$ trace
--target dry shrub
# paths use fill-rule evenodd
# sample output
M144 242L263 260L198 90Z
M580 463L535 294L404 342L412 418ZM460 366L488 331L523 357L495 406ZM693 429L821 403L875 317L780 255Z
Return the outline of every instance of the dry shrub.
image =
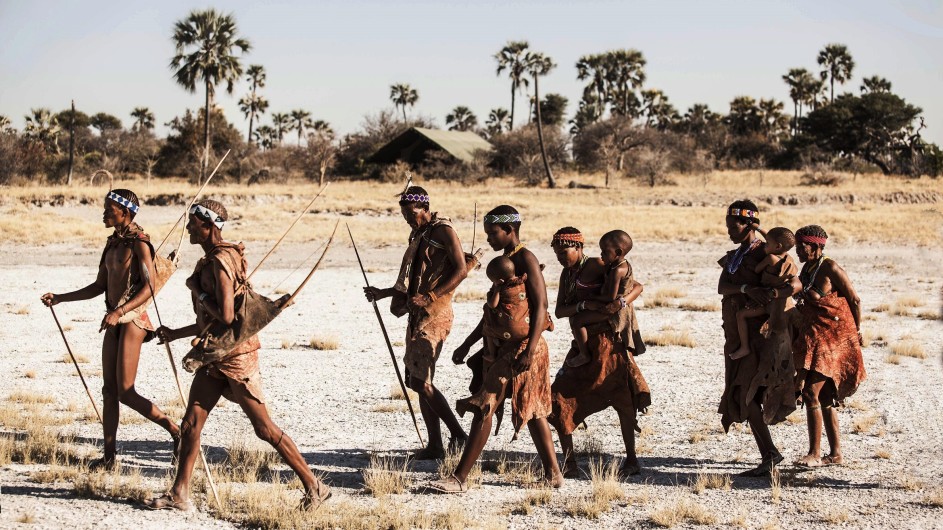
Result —
M369 467L362 470L365 491L376 497L380 497L391 494L398 494L406 492L412 484L408 472L408 459L389 456L389 457L371 454Z
M874 456L875 458L888 460L892 458L892 454L889 450L885 449L879 449L875 451Z
M534 507L548 505L552 500L553 493L551 489L547 488L540 488L530 492L519 502L512 505L508 511L510 514L521 515L530 515Z
M319 334L312 337L309 342L309 346L314 349L322 351L333 350L337 350L339 347L339 338L334 334L322 335Z
M140 468L124 468L120 466L114 473L105 470L91 471L83 470L73 483L74 494L83 498L106 498L128 499L139 503L154 497L154 492L141 472Z
M926 359L927 355L921 343L912 339L905 339L891 345L890 349L893 354L905 357L910 357L918 359Z
M274 467L281 463L281 459L277 452L253 437L245 436L234 436L226 450L226 458L219 468L218 474L220 482L239 482L246 483L259 481L272 474Z
M679 331L662 331L645 337L647 343L656 346L678 346L692 348L696 347L696 342L689 332L685 330Z
M690 482L692 490L695 494L700 494L709 489L717 489L725 491L730 491L732 484L732 480L730 475L726 473L708 473L699 471L694 480Z
M926 505L938 508L943 508L943 488L938 487L931 491L924 497L923 502Z
M86 364L90 362L89 358L81 354L75 354L75 362L81 364ZM73 362L72 355L71 357L67 351L60 359L60 362L66 364L72 364Z
M684 300L679 303L678 307L683 310L701 312L715 312L720 310L720 304L714 301L704 300Z
M660 503L649 515L648 521L659 527L670 528L682 523L688 523L696 525L711 525L716 524L717 518L713 513L692 499L683 497L671 501Z

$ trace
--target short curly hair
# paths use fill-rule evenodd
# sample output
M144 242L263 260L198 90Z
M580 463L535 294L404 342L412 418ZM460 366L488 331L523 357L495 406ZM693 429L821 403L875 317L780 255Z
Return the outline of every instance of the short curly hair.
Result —
M824 239L828 240L828 234L820 225L808 225L798 229L795 233L796 240L800 240L804 237L812 237ZM825 244L809 243L823 249L824 245Z
M140 202L138 196L132 191L128 189L113 189L109 191L120 197L125 199L136 206L140 206ZM119 204L118 206L129 212L132 220L135 217L136 213L125 206Z
M561 228L555 232L554 236L551 242L551 247L556 248L581 248L585 247L583 242L564 239L558 239L557 236L564 235L581 235L581 232L576 228L571 226L567 226Z

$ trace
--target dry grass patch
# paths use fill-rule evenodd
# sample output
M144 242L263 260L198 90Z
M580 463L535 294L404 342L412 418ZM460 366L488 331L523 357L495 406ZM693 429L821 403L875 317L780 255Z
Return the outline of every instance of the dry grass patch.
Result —
M889 314L895 316L907 317L913 315L913 312L911 308L907 306L903 306L896 303L892 305L889 311Z
M900 307L909 308L914 308L919 307L923 305L923 301L920 297L916 296L907 296L898 299L895 301L895 305Z
M275 466L281 464L281 459L277 452L266 445L249 436L234 436L226 450L226 460L217 468L218 481L223 482L238 482L243 483L256 482L271 476Z
M139 503L154 497L153 489L141 472L140 468L128 468L119 466L118 470L111 472L102 470L96 471L83 470L73 482L73 488L76 495L85 498L106 498L127 499Z
M408 412L408 405L402 401L397 402L391 402L381 403L371 406L370 411L380 413L389 413Z
M24 372L24 377L31 379L34 379L36 376L36 371L31 369Z
M824 510L820 514L820 521L829 524L841 524L849 522L851 518L850 514L847 508L841 507L831 507Z
M934 507L939 508L943 508L943 488L937 487L926 495L923 500L923 504Z
M770 477L770 488L771 502L774 504L780 504L782 500L782 493L783 483L779 468L774 465Z
M912 492L925 489L926 483L923 481L912 475L908 472L899 479L898 486L901 489Z
M874 456L875 458L880 459L888 460L892 458L892 454L889 450L883 449L879 449L875 451Z
M22 389L16 389L6 398L10 401L27 405L34 404L50 404L56 401L55 397L34 392Z
M579 457L586 457L592 459L597 459L603 457L603 445L602 441L593 430L587 430L583 436L578 437L574 446L574 452Z
M485 290L470 288L464 289L460 288L453 294L453 301L458 302L485 302L487 295L487 291Z
M537 462L535 457L526 460L520 459L512 459L506 452L502 452L495 465L494 471L505 480L519 484L529 484L537 482L542 473Z
M22 514L19 515L16 519L17 523L28 524L32 524L36 522L36 518L34 513L30 509Z
M709 489L716 489L724 491L730 491L732 484L732 480L730 475L726 473L708 473L699 471L694 479L690 483L693 493L700 494Z
M658 346L679 346L689 348L695 348L696 342L688 330L667 330L663 329L662 331L645 337L645 340L648 344Z
M445 458L439 461L437 470L439 478L444 480L452 475L457 467L462 454L462 451L457 448L454 451L446 446ZM482 481L482 471L480 459L474 465L466 478L466 483L470 488L480 485Z
M701 312L715 312L720 310L720 304L714 301L700 300L684 300L678 303L678 307L683 310Z
M727 524L731 526L742 528L748 528L748 522L749 514L747 510L742 507L738 512L733 515Z
M898 365L900 364L902 359L901 356L893 354L888 354L890 355L885 356L884 361L889 364Z
M339 347L339 338L335 335L331 334L321 335L319 334L312 337L309 341L309 346L314 349L322 351L337 350Z
M891 309L890 305L886 303L882 303L872 308L871 311L876 313L880 313L887 312Z
M917 359L926 359L927 355L922 344L916 340L912 339L904 339L893 344L890 348L892 353L899 356L916 358Z
M917 317L923 320L940 320L940 313L932 310L927 310L918 312Z
M70 482L76 480L80 475L87 471L81 466L67 466L59 462L58 456L54 456L51 460L48 468L37 471L30 474L31 480L44 484L64 482Z
M291 349L294 345L294 341L293 341L289 339L282 339L281 342L281 349Z
M86 364L90 362L90 360L88 357L81 354L75 354L75 362L81 364ZM72 364L73 360L71 356L67 352L61 357L59 362L66 364Z
M17 315L28 315L30 314L30 310L29 306L22 305L17 308L14 312Z
M880 415L873 411L864 414L858 415L855 417L852 423L852 432L856 434L869 434L875 427L881 419Z
M692 499L686 497L682 497L671 501L660 503L649 515L648 520L653 524L661 527L670 528L683 523L687 523L695 525L712 525L717 523L717 516L703 506Z
M533 511L534 507L548 505L552 501L553 493L551 489L547 488L542 488L530 492L520 501L510 506L508 510L508 514L519 515L530 515Z
M644 305L647 307L674 307L676 299L684 298L687 294L682 290L675 287L669 287L667 288L660 288L651 295L649 296L643 295Z
M407 492L412 483L408 473L408 459L372 454L370 458L370 463L368 467L362 470L365 491L376 497L380 497L391 494L398 494Z

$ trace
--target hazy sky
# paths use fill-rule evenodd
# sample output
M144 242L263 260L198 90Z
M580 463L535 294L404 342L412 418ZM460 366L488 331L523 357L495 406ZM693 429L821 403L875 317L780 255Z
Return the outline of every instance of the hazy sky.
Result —
M65 2L0 0L0 114L10 117L19 130L31 107L67 108L72 97L84 113L109 112L130 125L130 111L137 106L147 106L156 114L159 135L166 134L165 121L203 104L202 92L191 94L174 83L168 64L173 53L172 26L192 9L212 7L235 14L240 33L254 45L243 64L263 64L269 77L262 94L271 102L269 113L304 108L342 133L356 130L364 115L389 107L389 85L404 81L419 90L419 103L411 112L432 117L441 127L445 116L455 105L467 105L484 121L491 108L510 106L509 81L496 75L493 55L509 40L529 39L532 48L549 54L559 65L541 84L541 92L558 92L569 98L568 116L572 116L582 91L574 66L579 56L617 48L639 48L647 60L647 87L662 89L680 112L701 101L716 112L727 113L729 101L738 95L782 99L789 114L793 109L781 76L794 66L817 72L816 53L828 42L846 43L856 63L852 81L839 90L857 91L863 77L879 74L893 82L893 91L923 110L929 126L923 137L943 145L943 3L938 0L772 1L733 1L681 0L602 2L575 0L564 2L233 1L215 5L171 0L153 2L84 0ZM242 81L231 96L222 91L217 98L229 119L245 132L247 123L235 104L248 88Z

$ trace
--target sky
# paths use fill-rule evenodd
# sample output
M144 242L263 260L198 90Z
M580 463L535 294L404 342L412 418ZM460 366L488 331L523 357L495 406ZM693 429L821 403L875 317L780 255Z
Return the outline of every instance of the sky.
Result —
M925 111L924 139L943 145L943 4L937 0L779 0L719 1L697 0L513 2L429 1L235 1L210 4L179 1L48 1L0 0L0 111L21 131L30 108L68 109L70 98L85 113L108 112L130 126L132 108L146 106L156 115L159 136L167 133L166 121L203 105L203 92L189 93L173 81L169 62L175 50L171 39L174 24L194 9L214 8L235 15L239 33L253 44L242 64L261 64L267 71L267 86L260 91L270 102L268 115L304 108L342 134L356 131L366 115L390 108L389 86L407 82L419 91L419 101L409 114L427 116L443 127L446 114L457 105L469 106L483 123L490 109L510 106L510 82L497 74L493 55L509 40L529 40L532 49L548 54L559 66L540 82L541 93L555 92L569 98L568 118L575 112L583 88L574 66L579 56L621 48L636 48L646 57L646 88L660 88L681 113L695 103L706 103L714 112L727 113L731 99L742 95L783 100L787 114L793 111L782 76L791 68L802 67L818 73L817 52L829 43L847 44L856 64L851 82L835 90L858 92L862 78L877 74L893 82L893 92ZM229 120L245 133L249 125L236 104L249 88L243 80L229 96L221 87L216 98Z

